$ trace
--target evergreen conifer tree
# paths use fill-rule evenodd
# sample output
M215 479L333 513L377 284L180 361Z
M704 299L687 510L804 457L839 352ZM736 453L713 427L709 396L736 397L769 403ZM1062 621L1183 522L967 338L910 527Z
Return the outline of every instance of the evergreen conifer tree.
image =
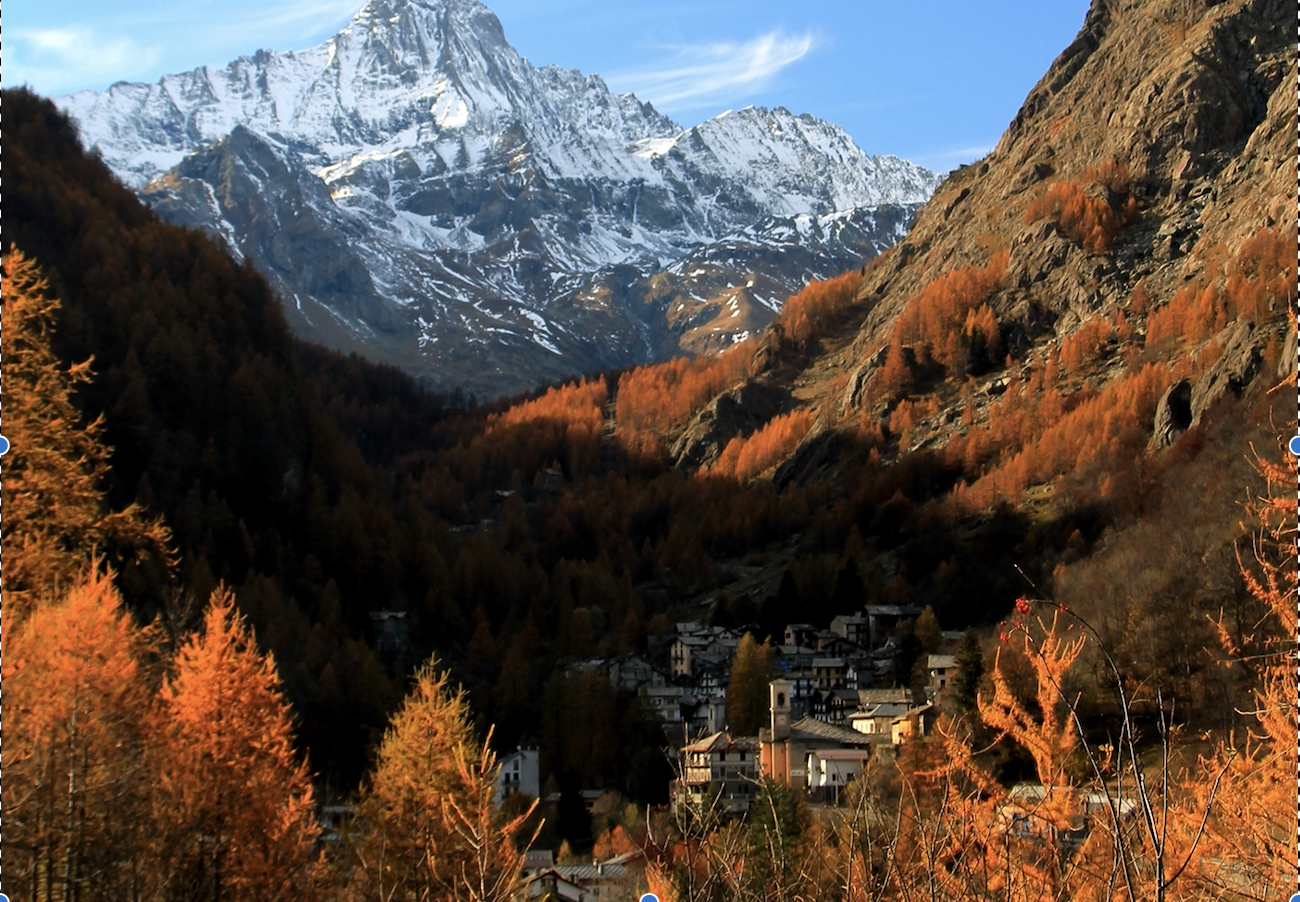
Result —
M891 398L901 397L907 394L913 386L913 375L905 355L901 341L896 337L891 343L888 350L886 360L879 377L883 392Z
M978 639L972 630L967 630L955 660L957 674L953 677L951 698L959 710L966 712L977 710L979 688L984 672L983 653Z
M778 642L782 641L784 628L789 622L800 620L801 598L793 573L787 568L784 572L776 593L765 598L760 609L760 630L768 636L776 636Z
M851 558L845 562L837 574L833 596L832 615L849 613L859 610L866 602L866 589L862 581L856 560Z

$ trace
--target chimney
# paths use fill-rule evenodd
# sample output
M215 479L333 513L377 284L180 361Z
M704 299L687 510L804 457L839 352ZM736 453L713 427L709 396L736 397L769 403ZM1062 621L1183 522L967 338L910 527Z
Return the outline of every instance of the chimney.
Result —
M773 742L787 739L790 735L791 687L790 681L785 679L771 680L770 687L771 734Z

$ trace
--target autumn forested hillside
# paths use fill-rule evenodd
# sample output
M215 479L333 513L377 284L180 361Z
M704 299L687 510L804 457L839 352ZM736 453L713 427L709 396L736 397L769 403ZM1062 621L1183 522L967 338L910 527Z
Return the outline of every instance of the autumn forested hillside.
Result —
M988 867L1070 868L981 831L1012 780L1068 774L1069 793L1051 798L1057 830L1075 822L1076 791L1095 778L1078 756L1139 710L1149 754L1160 707L1172 698L1192 782L1167 784L1180 821L1168 857L1198 848L1194 814L1219 769L1236 808L1215 820L1205 841L1217 859L1263 855L1295 822L1260 824L1240 807L1254 793L1279 792L1246 776L1286 771L1276 717L1257 741L1256 702L1277 714L1276 642L1285 633L1284 502L1266 461L1295 429L1295 50L1284 2L1097 1L1077 39L1047 73L990 156L949 176L903 243L862 269L805 288L766 333L721 355L588 376L491 403L427 394L399 372L292 340L276 300L248 261L233 262L204 235L163 224L79 147L73 126L30 92L5 92L5 435L4 641L17 636L33 699L53 691L80 642L118 644L129 691L116 693L96 669L82 675L108 712L94 733L101 775L117 780L137 752L165 792L198 794L216 811L229 803L195 777L207 697L194 671L232 661L270 740L259 818L280 824L285 859L241 858L241 873L311 873L303 815L309 799L360 800L356 857L328 872L362 899L452 883L408 837L437 828L465 839L483 781L478 740L540 745L543 783L571 799L577 788L613 786L642 806L665 802L669 773L660 724L634 694L558 662L649 650L679 620L707 620L777 637L791 620L820 625L870 603L929 605L943 630L976 629L990 674L975 694L976 730L910 750L858 800L896 806L887 860L850 824L839 838L771 786L774 822L743 835L697 825L654 853L663 899L703 874L682 860L793 829L785 875L708 871L737 898L769 885L860 898L903 898L942 867L946 898L1048 898L988 877ZM154 898L220 892L199 827L177 820L175 799L124 783L104 836L169 869ZM66 843L49 818L63 800L40 774L60 761L55 744L30 754L43 805L21 809L33 892L108 863ZM447 764L413 797L395 774L433 766L416 750L423 728L437 733ZM406 864L395 884L374 867L390 828ZM404 613L405 645L382 644L371 613ZM544 839L590 845L589 824L560 819ZM906 635L894 678L906 686L923 645ZM1079 700L1062 712L1043 687L1068 679ZM1087 849L1091 868L1116 849L1152 848L1133 838ZM468 820L426 802L453 785ZM932 819L942 799L961 799L948 821ZM165 851L139 827L147 808Z
M198 622L202 601L220 581L233 589L265 647L276 654L315 768L346 786L355 781L409 667L438 648L471 691L476 710L505 743L542 736L544 721L545 686L552 661L564 656L644 648L646 634L665 632L674 618L699 616L693 601L721 587L727 561L774 562L795 574L796 594L731 598L718 616L780 627L796 609L829 620L837 577L897 602L910 596L915 576L868 565L859 543L841 556L830 483L744 485L733 474L758 475L788 453L810 427L802 414L735 442L709 479L674 469L663 456L669 441L712 394L744 377L745 357L675 364L542 391L534 399L452 411L458 401L425 395L399 373L297 343L287 335L274 299L251 268L230 262L201 235L162 224L77 148L73 129L42 100L20 92L6 94L14 125L5 133L14 179L6 240L43 268L61 305L52 344L65 362L89 362L89 381L74 394L86 418L101 416L111 469L101 484L112 511L134 503L169 528L176 566L123 550L111 558L128 603L144 622L159 616L178 637ZM954 476L924 456L887 472L872 464L852 477L856 496L879 505ZM649 801L666 789L656 753L618 756L615 773L586 758L549 764L556 774L570 765L587 784L614 780ZM411 646L400 659L377 660L367 614L380 609L407 611L413 623ZM1031 530L1066 540L1076 525L1036 525L1008 511L980 544L1014 547ZM815 303L795 302L788 313L793 333L824 320L855 281L831 285ZM994 614L1016 589L1005 575L973 594L957 625ZM895 542L896 518L886 509L862 529ZM907 566L922 573L930 556L956 553L947 539ZM619 429L612 442L603 433L609 402ZM812 538L791 557L788 538L806 531ZM611 697L607 702L636 719L636 705ZM638 729L621 729L618 741L640 742ZM970 565L992 574L996 557ZM593 718L591 729L615 728L607 718ZM648 773L626 772L633 760Z

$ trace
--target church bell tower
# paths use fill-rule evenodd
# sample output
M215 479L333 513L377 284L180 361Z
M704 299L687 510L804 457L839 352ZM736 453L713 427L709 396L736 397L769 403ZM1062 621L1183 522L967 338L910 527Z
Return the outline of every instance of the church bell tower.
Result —
M788 738L790 734L791 696L791 682L786 679L778 679L770 682L771 737L775 742Z

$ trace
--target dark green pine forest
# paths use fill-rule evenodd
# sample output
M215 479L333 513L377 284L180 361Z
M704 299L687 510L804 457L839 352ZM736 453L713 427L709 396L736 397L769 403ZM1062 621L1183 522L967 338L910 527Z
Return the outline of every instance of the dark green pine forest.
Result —
M177 564L105 548L133 614L178 636L198 625L203 602L219 582L233 589L263 648L273 652L298 719L298 738L322 784L338 795L354 788L414 668L434 651L467 689L481 729L492 723L499 748L541 744L544 779L621 787L634 801L663 801L668 777L657 720L601 676L565 680L554 669L562 657L641 652L677 620L698 619L706 598L715 624L754 625L760 639L794 620L821 624L870 602L931 605L946 630L995 623L1027 588L1017 566L1046 592L1058 567L1084 561L1108 532L1165 509L1173 539L1185 508L1172 494L1208 473L1223 473L1234 495L1251 480L1236 437L1230 442L1210 428L1159 461L1125 464L1132 491L1121 505L1078 486L1047 516L997 504L969 522L935 504L965 476L959 461L923 449L883 467L874 440L844 438L826 450L830 463L804 477L748 483L676 470L661 452L631 449L557 417L513 421L500 416L526 398L479 402L427 392L399 371L304 343L290 335L276 298L248 259L238 263L203 234L164 223L79 146L75 127L47 101L22 90L3 92L6 183L3 240L42 266L62 307L53 346L66 363L91 359L93 376L77 396L86 421L102 416L112 454L107 503L117 510L136 501L171 528ZM410 630L405 648L378 650L370 613L404 611ZM1253 397L1219 416L1264 437L1271 403ZM1155 646L1132 650L1135 670L1156 674L1169 658ZM741 594L724 588L737 566L768 575ZM1148 605L1177 596L1185 573L1147 594ZM1186 477L1175 484L1161 477L1174 466ZM808 348L778 345L774 353L799 355ZM594 377L612 392L619 374Z

